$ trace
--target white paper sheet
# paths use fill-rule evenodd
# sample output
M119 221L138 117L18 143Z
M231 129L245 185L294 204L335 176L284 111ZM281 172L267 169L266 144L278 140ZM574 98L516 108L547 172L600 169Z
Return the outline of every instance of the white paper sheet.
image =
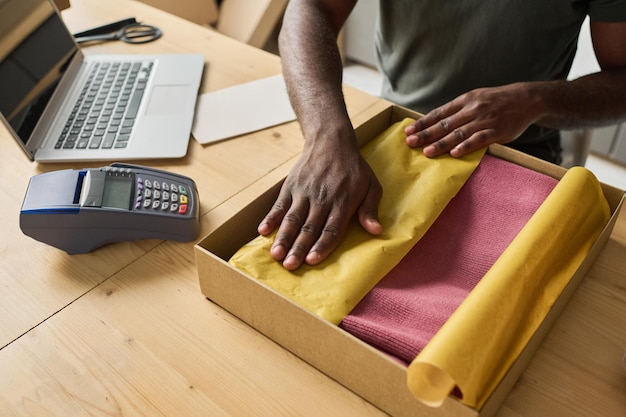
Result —
M269 77L204 94L199 96L192 131L194 137L201 145L230 138L256 131L283 123L295 120L296 116L290 104L282 75Z

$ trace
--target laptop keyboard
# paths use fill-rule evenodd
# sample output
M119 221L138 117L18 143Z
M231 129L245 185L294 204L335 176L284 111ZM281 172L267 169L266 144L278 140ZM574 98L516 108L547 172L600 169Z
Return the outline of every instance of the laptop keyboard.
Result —
M138 110L153 64L152 62L104 62L95 64L83 89L55 145L55 149L98 149L127 148Z

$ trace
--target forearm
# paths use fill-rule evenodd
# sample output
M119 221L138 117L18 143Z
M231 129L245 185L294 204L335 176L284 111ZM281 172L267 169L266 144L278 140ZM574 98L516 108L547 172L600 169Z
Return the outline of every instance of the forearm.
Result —
M335 21L312 2L301 1L289 3L279 39L279 44L283 67L283 72L291 102L300 123L306 141L334 140L338 137L353 137L351 123L348 116L342 90L342 64L336 40L338 30L343 21Z
M562 129L572 129L594 127L618 123L626 119L626 69L612 69L592 74L570 81L560 81L529 83L529 91L540 99L539 112L536 123L541 126Z

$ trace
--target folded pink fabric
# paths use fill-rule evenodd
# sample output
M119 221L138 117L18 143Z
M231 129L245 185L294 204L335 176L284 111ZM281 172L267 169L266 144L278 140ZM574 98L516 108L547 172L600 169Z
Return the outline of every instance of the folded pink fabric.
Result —
M341 323L340 327L366 342L406 363L410 363L430 340L520 231L557 183L556 179L485 154L478 168L425 235L404 258L357 306Z

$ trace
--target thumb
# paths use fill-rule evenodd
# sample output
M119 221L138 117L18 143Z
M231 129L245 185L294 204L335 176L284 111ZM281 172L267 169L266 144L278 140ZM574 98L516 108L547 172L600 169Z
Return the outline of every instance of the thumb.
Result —
M383 228L379 221L378 214L378 206L382 192L370 189L370 190L361 204L358 210L358 219L360 224L364 230L373 235L378 235L382 232Z

